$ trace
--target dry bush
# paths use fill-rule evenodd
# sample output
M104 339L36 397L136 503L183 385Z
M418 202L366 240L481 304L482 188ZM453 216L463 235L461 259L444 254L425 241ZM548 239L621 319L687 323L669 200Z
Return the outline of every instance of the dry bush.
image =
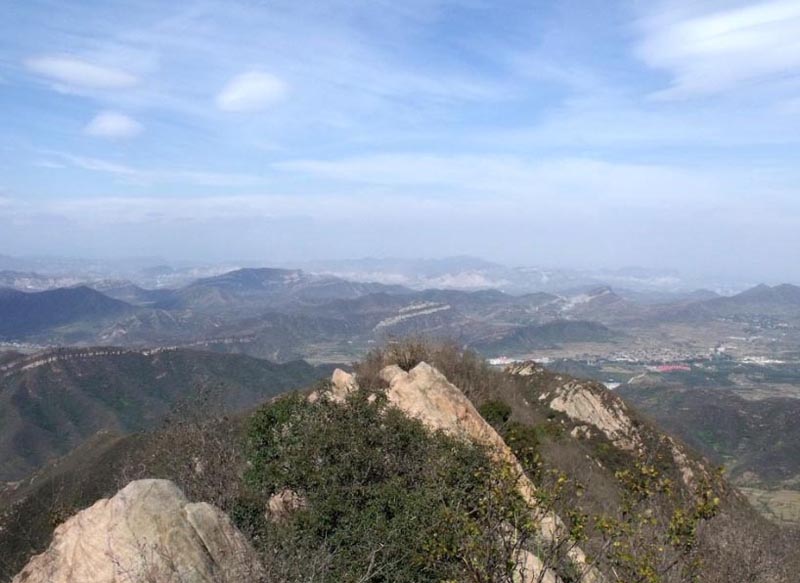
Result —
M160 429L149 434L144 449L130 453L117 478L117 489L122 488L133 480L147 478L162 478L171 480L182 489L188 499L208 502L228 513L233 509L241 495L242 476L246 467L242 446L243 438L243 425L240 419L223 415L219 417L211 416L208 412L223 411L224 388L217 385L199 387L193 397L179 402L165 419Z

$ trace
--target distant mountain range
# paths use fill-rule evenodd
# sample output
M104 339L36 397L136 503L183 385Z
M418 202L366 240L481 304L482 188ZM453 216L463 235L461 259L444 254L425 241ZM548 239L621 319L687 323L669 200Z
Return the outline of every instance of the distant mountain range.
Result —
M370 281L402 285L416 289L438 288L468 290L485 289L497 289L516 294L538 291L559 292L569 289L609 286L632 293L677 296L704 287L720 290L741 289L747 286L741 281L687 278L672 270L658 270L635 267L616 269L576 269L529 266L512 267L468 256L461 256L441 259L370 258L335 261L313 261L300 265L310 271L332 275L355 281Z
M567 343L602 342L609 342L619 335L600 323L577 320L556 320L544 324L525 326L514 329L509 333L499 338L476 343L474 347L481 352L490 356L555 347Z
M734 296L711 299L705 304L715 308L722 312L759 314L774 313L782 313L786 310L796 309L800 308L800 287L789 284L776 285L772 287L762 284Z
M270 263L269 267L302 268L306 273L333 276L353 282L370 282L404 286L419 290L431 288L468 290L497 289L516 294L538 291L558 292L579 287L611 286L623 295L631 293L649 296L681 295L703 287L725 295L751 287L753 283L745 278L717 277L688 277L674 270L631 267L616 269L582 269L523 265L510 266L470 256L455 256L436 259L404 258L368 258L341 260L317 260L291 264ZM169 263L162 258L134 258L111 260L64 258L54 257L10 257L0 255L0 286L34 291L107 280L127 280L146 289L167 288L178 289L202 277L211 277L243 268L259 268L268 266L254 261L232 261L216 263L180 262Z
M656 306L651 310L653 321L662 321L666 320L699 322L717 319L725 319L747 317L784 317L791 321L800 320L800 287L792 284L784 284L772 286L762 284L731 296L715 297L698 301L686 301Z
M373 293L408 293L410 289L382 284L352 282L337 277L313 275L299 270L265 268L237 270L217 276L200 279L176 291L169 297L165 297L157 303L158 307L167 308L217 310L280 306L301 303L318 303L331 300L356 298Z
M11 289L0 289L0 339L13 339L30 337L59 327L92 325L128 314L133 311L130 305L112 298L85 286L70 288L62 288L34 293L26 293ZM77 338L81 336L81 331L77 329L71 332Z
M722 296L703 290L643 301L639 295L619 293L607 285L572 288L566 291L511 294L496 289L474 290L434 289L416 290L396 284L350 281L339 277L278 268L247 268L200 279L175 289L147 289L127 281L105 280L93 283L93 288L81 286L30 293L7 289L0 291L0 341L68 345L179 346L245 354L284 361L313 354L318 359L342 360L359 356L375 342L411 335L445 338L492 353L524 353L541 348L581 342L613 342L635 329L655 330L658 326L724 322L745 322L766 318L785 323L800 321L800 288L794 285L758 286L732 296ZM428 266L432 274L440 264Z

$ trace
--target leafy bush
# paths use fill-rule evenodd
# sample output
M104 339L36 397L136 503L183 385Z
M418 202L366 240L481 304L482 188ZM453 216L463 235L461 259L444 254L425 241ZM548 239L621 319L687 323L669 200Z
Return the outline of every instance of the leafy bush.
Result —
M479 408L479 412L484 419L496 429L501 427L510 419L512 412L512 408L504 402L499 400L490 400L483 403Z
M540 444L539 431L537 427L515 422L510 422L502 433L502 437L514 453L522 465L528 475L533 478L540 464L540 455L539 450Z
M509 529L516 517L531 515L516 493L514 477L500 471L483 448L440 433L430 433L419 421L413 420L379 399L370 399L365 392L357 392L343 405L321 398L312 404L299 395L286 397L257 411L249 429L249 484L262 502L269 496L288 488L304 499L304 507L291 514L287 524L266 526L256 503L233 514L238 523L251 532L262 532L260 540L265 548L274 546L276 535L302 548L322 550L323 575L333 581L389 581L396 582L447 581L509 581L513 564L498 533Z

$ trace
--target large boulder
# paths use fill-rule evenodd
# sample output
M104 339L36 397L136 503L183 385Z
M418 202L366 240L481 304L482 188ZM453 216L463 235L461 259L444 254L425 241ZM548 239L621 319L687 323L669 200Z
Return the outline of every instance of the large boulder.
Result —
M490 452L500 460L510 463L518 469L520 476L524 473L516 457L501 437L490 424L485 421L469 399L440 372L429 364L422 362L408 372L395 365L385 367L381 372L381 377L390 385L386 393L388 401L411 417L418 419L431 429L438 430L488 446Z
M58 527L47 550L31 559L24 569L14 578L13 583L225 583L257 581L263 577L259 563L247 541L222 511L207 503L189 503L179 488L168 480L138 480L130 483L110 499L101 499L92 506L76 514Z

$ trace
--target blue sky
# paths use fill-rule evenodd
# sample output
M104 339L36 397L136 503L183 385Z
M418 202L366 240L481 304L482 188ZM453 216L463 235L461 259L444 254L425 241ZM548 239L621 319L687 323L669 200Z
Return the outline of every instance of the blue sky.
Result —
M372 255L437 256L468 253L517 264L674 267L689 273L738 273L767 278L800 278L800 148L800 4L795 0L679 2L425 0L387 1L82 1L60 2L30 0L6 3L0 33L0 252L106 256L159 254L167 257L275 261Z

